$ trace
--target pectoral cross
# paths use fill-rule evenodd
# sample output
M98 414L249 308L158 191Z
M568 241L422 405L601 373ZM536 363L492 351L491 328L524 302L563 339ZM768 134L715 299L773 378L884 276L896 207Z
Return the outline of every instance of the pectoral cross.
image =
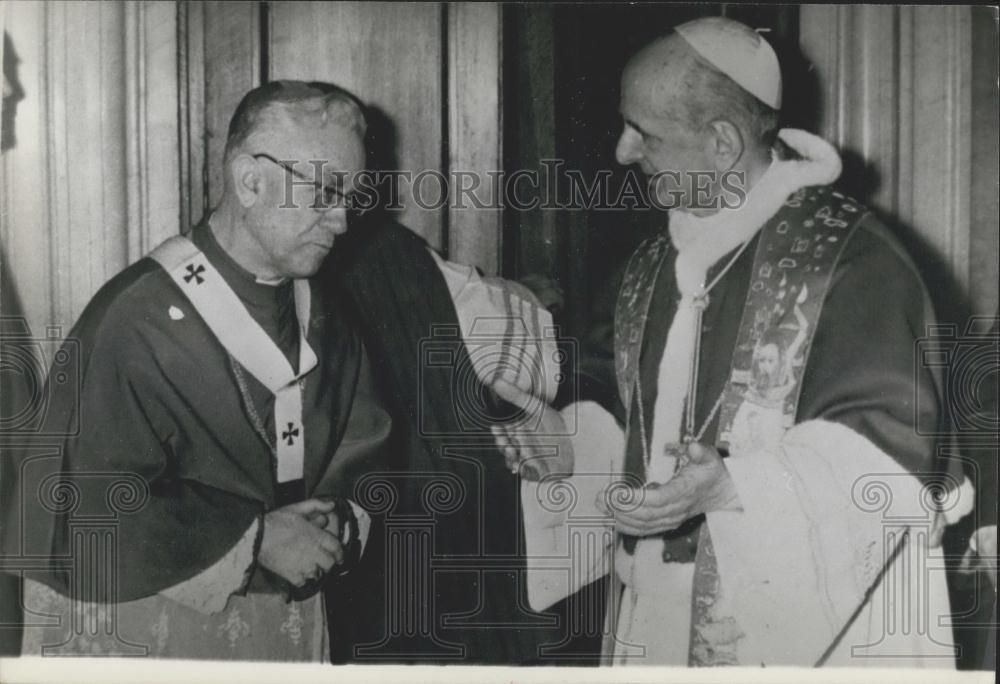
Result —
M188 264L186 268L188 274L184 276L184 281L189 284L193 278L196 285L199 285L205 281L201 274L206 270L204 264L193 265L195 264Z
M295 424L289 421L287 430L282 433L281 438L285 440L290 447L294 442L294 440L300 433L298 428L293 425Z

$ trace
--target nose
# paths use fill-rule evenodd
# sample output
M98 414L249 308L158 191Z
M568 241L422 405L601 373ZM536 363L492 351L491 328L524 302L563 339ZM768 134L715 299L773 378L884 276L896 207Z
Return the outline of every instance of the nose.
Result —
M336 207L324 212L321 216L320 224L324 229L329 230L336 236L342 235L347 232L348 226L346 207Z
M618 163L622 165L629 165L638 162L642 157L642 139L640 134L630 126L626 126L619 138L616 148L615 156Z

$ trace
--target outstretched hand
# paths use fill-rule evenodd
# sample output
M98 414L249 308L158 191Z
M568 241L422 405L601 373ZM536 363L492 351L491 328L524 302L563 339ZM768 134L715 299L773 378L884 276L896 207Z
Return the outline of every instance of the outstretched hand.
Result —
M969 548L966 552L959 566L959 572L970 574L981 572L986 574L995 591L997 580L997 525L979 527L972 535Z
M569 476L573 473L574 457L572 444L567 433L566 425L560 413L544 402L504 380L497 380L492 387L502 399L520 408L528 417L521 422L490 426L499 450L504 454L506 466L513 473L519 473L527 480L536 481L548 476Z
M640 502L637 506L624 510L609 509L604 495L597 502L598 507L610 516L614 516L617 530L623 533L638 536L647 536L675 529L691 518L704 513L722 510L741 510L735 486L717 450L710 446L698 443L692 443L686 446L686 455L675 475L665 483L650 483L640 490L633 492L631 500Z

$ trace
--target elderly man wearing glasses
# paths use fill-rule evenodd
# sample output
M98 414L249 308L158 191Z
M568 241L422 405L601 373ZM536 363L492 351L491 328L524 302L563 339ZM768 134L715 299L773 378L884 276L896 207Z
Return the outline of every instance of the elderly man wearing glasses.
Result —
M348 93L327 85L274 82L250 92L239 105L230 125L225 153L225 186L220 205L186 236L175 236L107 283L90 303L69 337L78 345L80 392L52 392L46 433L70 435L43 458L26 448L18 469L20 497L7 512L18 511L21 525L24 554L70 560L27 575L24 593L26 613L64 616L25 626L23 654L143 655L159 657L324 660L328 642L322 578L348 571L363 549L370 520L350 498L356 481L383 455L391 419L374 397L364 348L331 297L322 297L311 279L346 228L350 181L365 164L363 111ZM115 520L108 554L94 560L73 525L82 515ZM76 507L57 505L65 491L74 491ZM120 485L130 489L127 503L108 493Z

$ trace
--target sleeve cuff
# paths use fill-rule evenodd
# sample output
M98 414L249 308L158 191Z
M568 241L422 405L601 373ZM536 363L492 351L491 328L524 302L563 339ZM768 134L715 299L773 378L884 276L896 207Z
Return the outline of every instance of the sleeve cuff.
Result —
M371 519L368 513L354 501L347 500L354 517L356 525L347 527L345 533L344 543L351 544L358 543L358 555L363 554L369 534L371 525Z
M360 560L366 546L371 526L371 519L369 515L363 508L353 501L342 498L335 498L336 507L335 512L339 520L339 537L345 551L345 559L339 570L334 574L344 575L354 568Z

